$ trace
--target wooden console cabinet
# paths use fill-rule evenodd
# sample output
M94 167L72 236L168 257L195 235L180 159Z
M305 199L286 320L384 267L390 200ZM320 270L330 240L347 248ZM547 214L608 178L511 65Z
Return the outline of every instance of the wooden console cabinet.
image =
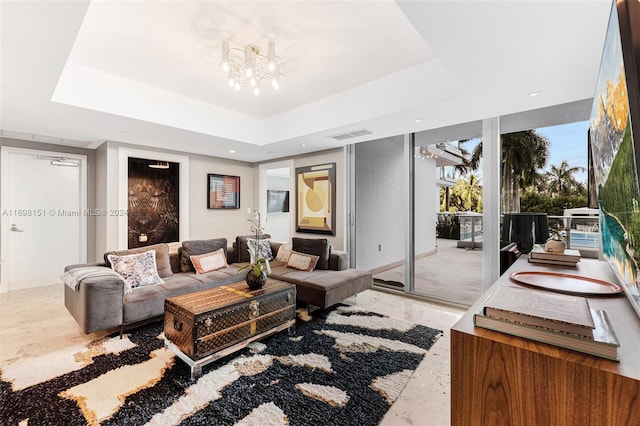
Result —
M488 297L500 286L510 283L509 272L528 270L546 270L584 275L617 282L614 274L606 263L593 259L582 259L577 268L562 269L528 264L524 255L489 289L451 329L451 424L455 426L484 425L592 425L597 426L640 425L640 319L625 296L589 297L591 307L606 310L621 345L618 351L620 363L473 326L473 314L482 308Z

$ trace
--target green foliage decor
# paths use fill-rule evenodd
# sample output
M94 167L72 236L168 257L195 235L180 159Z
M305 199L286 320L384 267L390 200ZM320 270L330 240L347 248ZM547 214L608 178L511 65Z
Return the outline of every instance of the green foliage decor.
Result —
M521 211L546 213L552 216L562 216L565 209L583 207L587 205L587 196L583 194L577 195L562 195L554 197L541 193L533 191L527 191L521 195L520 201L521 205Z
M635 155L630 130L631 125L628 125L617 154L613 162L606 182L599 192L604 211L617 218L627 234L628 241L632 248L637 248L640 241L640 200L638 194L638 183L636 177ZM630 252L636 262L640 264L640 252ZM628 194L635 194L633 197Z

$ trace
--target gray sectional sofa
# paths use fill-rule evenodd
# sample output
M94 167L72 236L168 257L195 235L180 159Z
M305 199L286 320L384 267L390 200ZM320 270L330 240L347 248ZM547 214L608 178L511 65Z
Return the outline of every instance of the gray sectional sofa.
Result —
M73 285L65 285L64 293L65 306L85 333L116 328L163 315L166 298L243 280L247 272L238 270L247 264L243 255L247 237L238 237L235 244L229 247L225 238L207 240L187 241L181 243L161 244L135 249L105 253L105 261L67 266L64 272L74 273L81 278ZM326 269L315 269L308 272L288 268L283 261L271 261L271 277L297 285L297 301L324 308L328 307L371 287L373 282L371 273L349 268L348 253L334 250L329 253ZM164 283L135 289L127 294L124 290L124 281L110 270L107 258L109 254L123 255L142 252L155 249L157 270ZM211 252L224 247L229 267L197 275L189 262L189 256ZM282 243L270 242L273 255L277 253ZM90 271L83 275L80 271Z

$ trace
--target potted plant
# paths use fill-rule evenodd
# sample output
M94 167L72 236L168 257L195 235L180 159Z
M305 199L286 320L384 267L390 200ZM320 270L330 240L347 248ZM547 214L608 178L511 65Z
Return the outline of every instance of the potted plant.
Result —
M564 238L560 234L556 229L549 229L551 236L545 243L544 248L545 252L560 253L564 253L566 246L566 242Z
M267 276L271 271L268 258L259 257L258 249L264 229L261 224L261 220L260 213L254 209L253 212L253 218L246 219L252 223L251 231L255 233L255 247L249 241L248 246L248 250L250 257L250 263L247 265L239 269L239 271L250 268L245 279L250 288L254 289L258 289L263 287L267 280Z
M261 257L257 257L255 248L249 245L248 250L252 260L251 263L239 269L239 271L250 268L246 275L245 280L250 288L255 289L259 289L263 287L267 280L267 276L271 271L268 259Z

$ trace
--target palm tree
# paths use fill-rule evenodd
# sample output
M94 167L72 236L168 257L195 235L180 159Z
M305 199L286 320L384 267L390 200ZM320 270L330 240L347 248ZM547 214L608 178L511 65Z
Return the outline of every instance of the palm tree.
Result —
M573 190L580 192L585 187L581 182L577 181L573 175L577 172L586 170L582 167L571 167L566 160L563 160L559 166L551 165L550 171L545 174L549 187L550 191L552 195L568 195Z
M549 142L547 138L539 134L534 129L501 135L502 154L501 173L501 209L503 213L520 211L519 188L531 185L535 182L538 170L544 168L549 156ZM482 153L482 142L480 142L474 150L469 161L469 167L474 170L478 169Z
M465 211L480 211L481 209L482 188L479 184L479 180L478 176L474 174L470 174L466 179L463 178L458 180L455 189L454 189L462 202L462 206Z

